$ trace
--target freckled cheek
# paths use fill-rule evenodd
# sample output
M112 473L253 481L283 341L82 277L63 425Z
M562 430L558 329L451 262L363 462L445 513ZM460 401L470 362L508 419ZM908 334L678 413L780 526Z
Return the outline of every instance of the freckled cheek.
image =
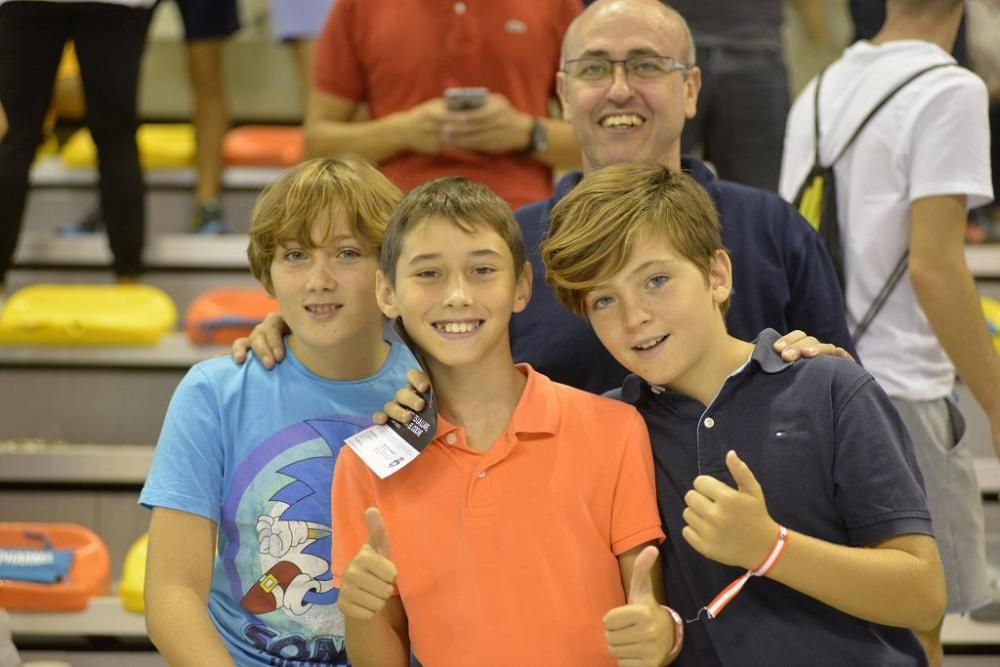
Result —
M595 322L592 318L591 323L597 336L604 346L610 350L616 350L621 348L620 336L616 335L618 331L617 325L610 322L605 318L600 318Z

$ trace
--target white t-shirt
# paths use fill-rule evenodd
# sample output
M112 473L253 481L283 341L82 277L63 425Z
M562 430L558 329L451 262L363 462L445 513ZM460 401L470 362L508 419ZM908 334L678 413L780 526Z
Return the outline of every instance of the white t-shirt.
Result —
M910 203L924 197L965 194L969 209L993 200L990 169L987 91L981 79L962 67L943 67L927 73L907 85L879 112L836 166L837 201L845 259L847 322L854 329L886 282L908 244ZM871 109L893 88L919 70L936 63L955 61L936 45L920 40L900 40L876 46L864 40L853 44L825 73L820 93L820 162L830 162ZM948 394L954 386L954 368L934 335L905 274L857 347L863 363L891 396L912 400L932 400ZM784 199L792 200L814 161L814 78L793 105L788 120L779 190Z

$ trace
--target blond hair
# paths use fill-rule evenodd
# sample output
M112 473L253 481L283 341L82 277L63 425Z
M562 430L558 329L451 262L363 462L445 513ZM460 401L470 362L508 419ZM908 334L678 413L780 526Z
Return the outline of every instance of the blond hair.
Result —
M525 260L524 242L518 225L508 205L486 186L461 177L445 177L430 181L412 190L403 197L389 220L381 253L380 267L392 285L395 281L396 268L405 238L416 225L431 217L445 219L467 233L475 233L477 225L482 225L498 234L510 250L513 259L515 276L520 276Z
M387 221L402 193L370 163L354 156L308 160L284 172L261 192L254 206L247 253L252 274L268 291L272 290L270 267L277 247L292 240L309 250L315 246L311 238L312 223L322 216L332 218L334 212L342 212L353 225L352 231L360 241L378 251L383 241Z
M708 281L713 253L723 249L717 210L707 194L690 176L671 171L659 164L632 163L609 166L592 172L552 209L550 215L549 237L541 244L541 253L546 269L546 280L562 303L579 315L586 316L586 296L588 292L620 271L628 261L638 241L652 237L665 239L682 256L693 263ZM723 314L728 306L728 301L721 306Z

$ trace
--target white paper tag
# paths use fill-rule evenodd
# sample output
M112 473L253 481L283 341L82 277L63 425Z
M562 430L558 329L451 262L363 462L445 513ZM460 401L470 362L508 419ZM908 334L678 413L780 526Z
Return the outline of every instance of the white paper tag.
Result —
M386 425L374 425L346 439L346 443L380 479L384 479L403 468L419 455L419 451L413 447L390 427Z

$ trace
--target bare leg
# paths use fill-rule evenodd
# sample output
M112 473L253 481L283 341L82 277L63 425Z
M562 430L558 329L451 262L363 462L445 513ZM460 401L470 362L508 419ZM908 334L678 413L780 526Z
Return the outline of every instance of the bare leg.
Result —
M943 646L941 640L941 632L943 623L943 619L934 629L927 631L915 631L916 636L923 646L928 657L930 667L941 667L943 660Z
M221 38L191 41L188 48L190 77L194 99L194 120L197 148L196 166L197 170L196 201L200 203L219 199L223 162L222 151L223 141L230 124L230 119L222 72L222 50L224 42Z
M309 100L312 83L312 72L314 53L315 39L309 39L303 38L294 40L292 44L300 88L302 104L303 114L305 114L309 107Z

